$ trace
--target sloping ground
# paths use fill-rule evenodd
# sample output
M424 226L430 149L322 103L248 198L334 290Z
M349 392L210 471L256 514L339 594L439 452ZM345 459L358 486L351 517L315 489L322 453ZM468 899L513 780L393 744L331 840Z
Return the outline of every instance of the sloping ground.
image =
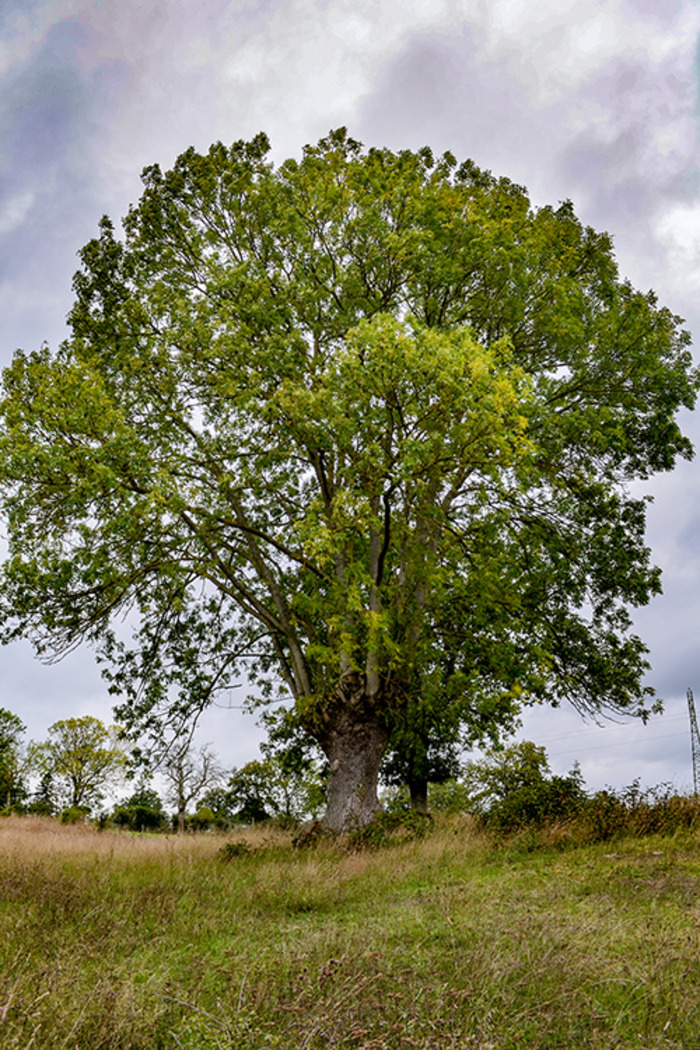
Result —
M286 836L257 830L234 836L251 847L219 854L225 839L215 836L149 837L60 826L51 821L12 817L0 821L0 1045L4 1048L186 1048L190 1050L285 1048L374 1050L380 1048L636 1048L700 1046L700 834L692 831L585 846L499 845L463 819L440 820L426 838L355 854L329 844L304 852L293 851Z

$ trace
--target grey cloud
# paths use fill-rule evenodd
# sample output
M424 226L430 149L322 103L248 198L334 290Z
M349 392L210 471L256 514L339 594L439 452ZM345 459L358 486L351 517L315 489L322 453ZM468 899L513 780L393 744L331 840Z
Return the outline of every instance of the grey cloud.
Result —
M570 771L575 761L579 763L587 790L600 790L610 785L616 788L631 784L638 776L646 787L671 781L680 789L687 787L691 777L688 720L684 689L667 703L664 714L652 716L646 726L637 720L622 723L607 721L598 725L583 721L577 713L566 707L550 710L538 708L526 712L522 729L518 734L518 739L528 739L545 746L553 772L562 775Z
M628 229L632 222L643 215L648 216L670 196L685 195L689 189L685 178L689 149L674 157L655 149L655 137L668 123L682 119L693 111L694 89L680 77L672 56L659 66L650 66L644 54L617 60L600 73L588 80L578 96L571 99L570 106L585 105L594 119L562 150L559 168L562 178L582 191L592 212L602 218L619 217L621 228Z
M684 0L626 0L626 5L633 15L641 15L649 19L666 24L675 16L681 13L685 5Z
M508 175L507 157L518 158L513 144L526 139L525 128L529 119L522 110L515 80L505 60L484 61L481 56L481 41L477 31L466 28L449 36L433 33L414 39L379 75L358 116L359 137L394 148L416 147L426 144L441 152L448 149L470 157L483 166L499 168Z
M27 643L16 643L0 652L0 673L3 689L0 705L18 715L27 727L26 739L45 739L47 727L59 719L90 715L108 723L115 721L112 709L113 699L108 693L91 652L84 649L71 653L60 662L48 665L36 661ZM210 708L201 719L198 739L212 742L220 760L227 767L244 764L256 755L258 743L266 737L252 715L238 709L226 710L222 699L221 705ZM240 705L242 697L234 696L231 704Z
M45 0L3 0L3 4L0 8L0 33L5 33L12 28L18 17L30 20L45 4Z
M695 86L685 80L672 54L663 63L651 64L644 53L626 55L611 62L563 96L543 101L536 96L537 71L535 58L515 50L493 56L486 49L483 35L476 28L464 27L450 35L431 33L413 39L379 74L359 113L359 136L388 145L416 146L429 143L439 150L450 149L520 181L528 181L535 195L556 199L572 197L605 222L615 216L630 222L649 210L652 194L688 193L687 152L676 158L655 154L651 145L655 132L693 110ZM587 126L581 131L574 130L585 118Z
M72 21L53 27L31 61L5 75L0 103L0 137L3 147L0 159L0 210L21 193L32 199L22 221L7 231L0 241L0 300L3 310L3 336L0 354L5 360L17 346L33 346L45 339L54 341L64 335L61 320L71 303L70 280L78 247L93 235L102 209L93 177L104 142L104 120L117 103L124 86L124 69L114 62L89 71L80 69L75 56L91 44L81 24Z

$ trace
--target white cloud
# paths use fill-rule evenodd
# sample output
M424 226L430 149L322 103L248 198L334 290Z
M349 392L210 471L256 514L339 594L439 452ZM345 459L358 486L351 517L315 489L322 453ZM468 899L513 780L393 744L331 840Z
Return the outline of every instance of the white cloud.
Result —
M28 215L35 200L34 192L27 190L14 196L0 208L0 234L6 234L19 227Z
M700 201L687 204L677 204L670 207L660 214L656 224L656 231L659 242L666 254L666 264L671 271L673 283L688 296L697 294L700 290Z

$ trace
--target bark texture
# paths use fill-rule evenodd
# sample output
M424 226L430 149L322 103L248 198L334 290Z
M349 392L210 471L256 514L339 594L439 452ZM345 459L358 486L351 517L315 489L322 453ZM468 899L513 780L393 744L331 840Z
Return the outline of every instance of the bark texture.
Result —
M377 795L379 768L388 743L389 731L377 718L362 705L355 704L342 708L322 744L330 764L327 807L322 823L328 830L338 833L367 825L382 808Z

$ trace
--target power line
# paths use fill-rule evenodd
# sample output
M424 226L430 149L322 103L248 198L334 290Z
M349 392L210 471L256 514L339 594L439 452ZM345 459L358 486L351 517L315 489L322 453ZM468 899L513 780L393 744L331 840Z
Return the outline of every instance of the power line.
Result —
M595 744L593 746L581 747L575 747L562 751L558 749L553 749L555 758L564 757L568 755L576 755L582 753L589 753L611 749L620 749L623 745L626 750L637 745L654 743L652 744L656 744L661 741L673 739L686 736L686 732L678 732L654 737L653 740L649 739L643 739L639 737L620 741ZM545 740L539 741L542 745L547 743Z
M574 730L570 730L553 736L543 737L537 734L538 743L545 745L561 740L566 740L575 736L579 739L585 740L592 739L594 734L607 732L608 734L624 728L635 728L650 732L659 726L675 721L685 720L686 715L664 715L662 719L643 726L638 720L633 722L610 722L600 725L584 724ZM654 740L664 739L670 735L686 735L678 734L655 735ZM524 732L521 728L518 733ZM602 743L600 746L609 746Z

